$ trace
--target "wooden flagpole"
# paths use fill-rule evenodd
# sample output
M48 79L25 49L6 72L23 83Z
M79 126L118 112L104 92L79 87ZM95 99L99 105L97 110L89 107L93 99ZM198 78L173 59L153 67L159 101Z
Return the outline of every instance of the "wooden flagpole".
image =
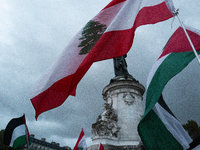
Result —
M178 10L177 9L175 15L176 15L184 31L190 44L197 59L200 65L200 59L196 50L187 32L185 28L178 15Z

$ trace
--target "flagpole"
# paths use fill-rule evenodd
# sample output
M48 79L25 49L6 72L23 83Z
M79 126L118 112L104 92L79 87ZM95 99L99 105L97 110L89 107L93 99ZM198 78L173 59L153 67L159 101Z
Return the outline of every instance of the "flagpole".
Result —
M200 65L200 59L196 50L187 32L185 28L183 23L181 21L178 15L178 10L177 9L175 15L176 15L184 31L190 44L197 59Z
M29 134L28 132L28 128L26 124L26 120L25 115L24 113L24 122L25 126L26 140L27 146L27 150L29 150L29 142L28 138Z

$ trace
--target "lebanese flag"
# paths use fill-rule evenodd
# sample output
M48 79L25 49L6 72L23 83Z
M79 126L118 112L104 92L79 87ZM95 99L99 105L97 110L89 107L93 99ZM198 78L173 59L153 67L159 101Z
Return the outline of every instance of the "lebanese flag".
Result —
M76 144L73 150L87 150L86 140L85 139L85 135L83 129L82 130L80 134Z
M142 141L146 148L150 150L161 149L180 150L184 149L184 150L189 148L189 143L193 142L180 123L175 117L175 116L162 106L158 101L161 96L163 90L168 81L173 77L184 69L195 57L195 55L185 34L183 28L179 27L174 33L169 40L160 56L153 66L149 74L147 81L146 106L144 115L141 121L138 126L138 131ZM187 31L190 38L198 54L200 54L200 31L187 27Z
M30 94L30 98L33 105L36 111L35 119L42 113L49 110L59 106L66 100L69 95L75 96L75 91L78 84L92 64L95 62L103 60L122 56L126 54L130 49L132 45L135 32L136 28L142 25L150 24L154 24L168 19L173 17L174 11L175 13L173 4L171 0L113 0L104 8L91 20L79 31L71 41L68 46L64 49L60 56L50 69L49 68L36 84Z
M6 127L4 134L3 141L4 144L8 146L13 147L15 149L23 145L27 144L27 148L29 146L30 142L30 138L28 129L26 123L25 119L25 115L22 115L24 116L18 118L14 118L10 121Z
M98 150L104 150L104 148L102 144L100 142Z

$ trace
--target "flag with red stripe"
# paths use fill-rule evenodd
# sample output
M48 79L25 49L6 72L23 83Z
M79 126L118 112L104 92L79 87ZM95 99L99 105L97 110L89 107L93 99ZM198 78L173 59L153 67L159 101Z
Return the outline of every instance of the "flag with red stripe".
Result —
M86 140L85 139L85 135L83 129L82 130L80 134L76 144L74 148L72 149L75 150L87 150Z
M104 148L102 144L100 142L98 150L104 150Z
M47 71L40 79L36 84L30 94L31 101L36 111L36 119L42 112L47 111L54 108L59 106L66 100L69 95L75 95L75 91L78 84L92 64L98 61L117 57L125 55L130 49L132 45L135 33L136 28L142 25L150 24L154 24L168 19L173 17L174 12L174 8L173 4L171 0L113 0L104 8L92 19L76 34L69 44L63 51L60 56L54 64Z

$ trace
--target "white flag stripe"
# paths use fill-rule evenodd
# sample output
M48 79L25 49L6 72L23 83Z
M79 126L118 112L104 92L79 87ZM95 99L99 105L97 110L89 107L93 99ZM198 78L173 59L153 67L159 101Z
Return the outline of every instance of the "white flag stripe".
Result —
M26 135L26 129L25 124L23 124L19 126L14 129L12 135L11 141L9 146L11 146L12 147L14 143L14 142L17 138L21 136Z
M163 2L165 2L165 0L155 0L151 1L147 0L134 0L134 3L133 0L127 0L127 1L111 24L107 29L106 32L111 31L124 30L132 28L133 26L137 15L140 10L145 7L154 6L159 4ZM168 5L169 10L172 10L174 13L173 4L171 0L166 0L166 2ZM132 13L127 13L127 11L130 12Z
M149 75L147 79L147 89L148 89L150 82L151 82L154 75L160 65L161 63L162 65L162 63L169 54L165 56L156 61L151 70L150 71Z
M190 147L188 146L192 141L192 140L189 136L186 130L181 126L179 121L170 114L162 107L160 106L158 102L157 102L153 109L154 111L165 125L168 130L176 139L183 147L184 149L188 149Z
M83 136L79 142L78 147L84 148L83 149L83 150L87 150L87 146L85 138L85 136Z
M125 2L126 1L120 3L105 9L101 10L92 20L98 21L102 23L100 24L110 25L110 24L113 20L116 16L116 15L123 6ZM112 18L113 18L113 19L109 19Z

